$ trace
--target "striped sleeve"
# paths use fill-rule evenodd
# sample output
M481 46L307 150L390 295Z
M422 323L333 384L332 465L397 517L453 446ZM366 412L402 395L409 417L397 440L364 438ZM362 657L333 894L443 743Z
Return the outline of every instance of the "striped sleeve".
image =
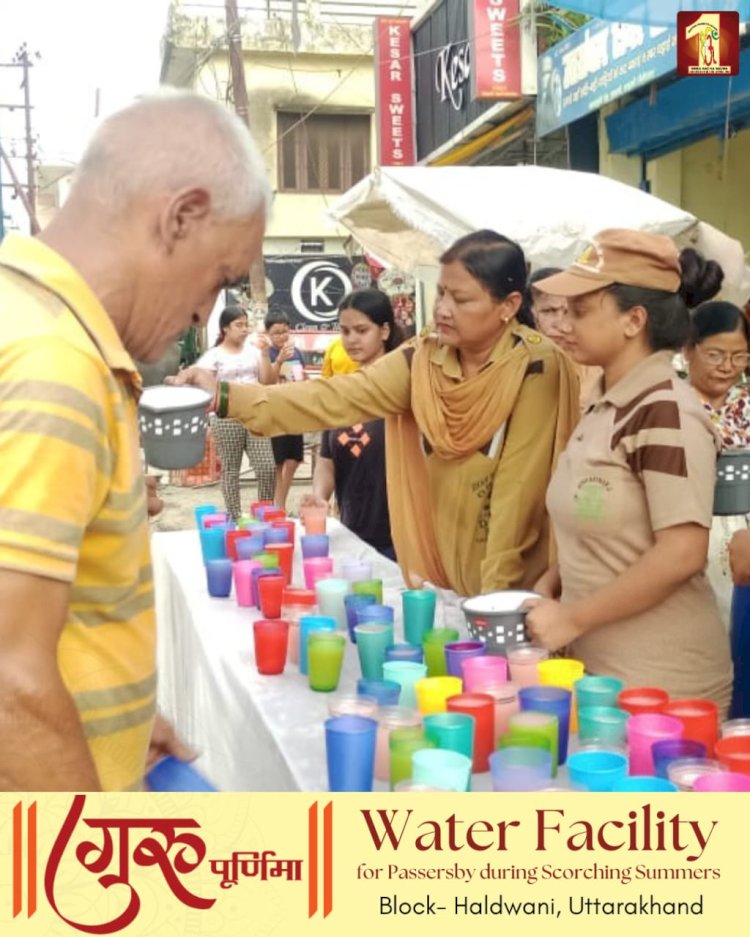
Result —
M682 400L669 380L651 388L625 408L616 412L612 448L619 450L628 465L644 486L653 530L657 530L688 523L695 523L706 528L711 528L715 478L716 444L708 420L693 402Z
M0 348L0 559L0 568L12 569L66 581L74 580L82 536L104 494L104 480L109 475L111 458L104 407L102 375L93 360L63 340L53 337L15 342Z

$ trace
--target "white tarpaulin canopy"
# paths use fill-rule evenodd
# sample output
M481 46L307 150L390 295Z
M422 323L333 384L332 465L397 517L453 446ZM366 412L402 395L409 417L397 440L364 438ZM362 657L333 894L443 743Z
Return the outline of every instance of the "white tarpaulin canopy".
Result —
M682 246L691 244L724 266L725 280L722 297L744 304L750 294L750 269L746 267L743 246L686 211L631 186L597 174L533 166L494 167L431 167L379 168L341 196L328 210L331 218L348 229L367 251L388 265L411 271L422 265L435 265L441 252L457 238L473 230L489 227L519 242L533 266L565 266L580 255L597 231L614 227L632 228L670 235Z

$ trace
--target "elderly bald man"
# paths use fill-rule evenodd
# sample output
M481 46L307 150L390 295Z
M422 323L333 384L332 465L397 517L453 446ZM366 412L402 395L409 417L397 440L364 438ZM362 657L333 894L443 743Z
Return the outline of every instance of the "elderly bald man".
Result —
M245 276L261 247L270 194L262 159L244 124L220 106L191 93L171 93L142 99L102 123L82 158L69 199L38 238L9 235L0 246L0 714L0 788L19 790L124 790L141 788L149 746L175 749L169 728L155 718L154 608L143 475L140 462L136 415L139 381L133 359L154 362L191 323L205 323L220 290Z

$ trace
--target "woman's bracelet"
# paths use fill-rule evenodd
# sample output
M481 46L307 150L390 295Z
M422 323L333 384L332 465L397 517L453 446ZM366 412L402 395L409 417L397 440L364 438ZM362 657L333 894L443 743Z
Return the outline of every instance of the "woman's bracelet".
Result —
M225 382L218 382L214 404L214 410L218 418L226 418L228 412L229 396L229 383Z

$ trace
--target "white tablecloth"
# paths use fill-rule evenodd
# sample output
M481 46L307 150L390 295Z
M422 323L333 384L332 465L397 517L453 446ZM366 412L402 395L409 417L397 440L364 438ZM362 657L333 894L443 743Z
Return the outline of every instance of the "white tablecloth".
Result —
M217 600L208 596L197 530L155 533L152 542L156 591L158 634L159 707L183 739L201 753L196 765L219 789L227 791L320 791L327 789L324 728L330 694L311 692L306 679L292 665L280 676L260 676L254 665L252 621L260 615L255 609L239 608L233 597ZM384 579L384 602L396 608L395 640L402 641L400 590L404 587L399 569L332 518L328 521L333 560L364 556L372 561L375 576ZM360 672L356 648L348 642L339 692L354 692ZM294 583L302 584L300 550L296 545Z

